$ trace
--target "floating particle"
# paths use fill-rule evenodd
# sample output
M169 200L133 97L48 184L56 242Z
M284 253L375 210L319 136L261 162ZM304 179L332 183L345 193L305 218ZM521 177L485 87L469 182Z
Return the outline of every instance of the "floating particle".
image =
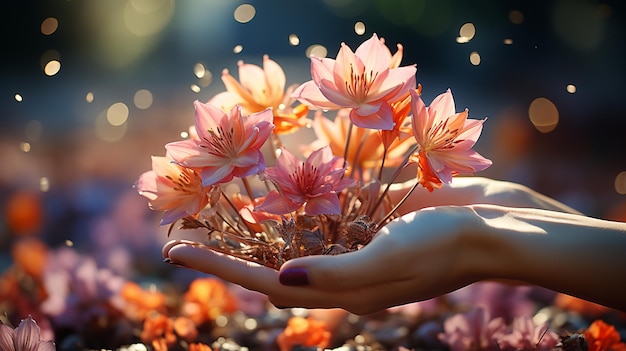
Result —
M365 33L366 29L365 25L363 22L359 21L357 22L356 22L354 26L354 30L357 35L362 35Z
M31 144L28 142L21 142L19 147L22 152L26 152L26 153L31 151Z
M184 139L188 138L189 137L189 133L187 131L184 131L180 132L180 137Z
M555 129L559 121L559 113L557 108L553 102L546 98L541 97L533 100L529 107L528 114L531 121L537 130L543 133L547 133Z
M572 94L576 92L576 86L572 84L568 84L566 87L567 92Z
M469 58L471 64L475 66L479 65L481 61L481 58L479 53L475 51L471 52Z
M468 22L468 23L463 24L460 28L459 33L459 37L456 38L457 43L466 43L470 41L475 35L475 27L473 23Z
M622 171L616 176L615 181L615 189L617 193L622 194L626 194L626 171Z
M21 102L23 101L23 97L18 93L17 92L14 96L14 98L17 102Z
M117 102L110 106L107 111L106 116L108 123L114 126L119 126L123 125L127 121L129 114L129 110L125 103Z
M318 44L313 44L315 45L312 45L307 48L305 53L307 57L311 57L313 56L321 58L327 57L326 56L328 52L326 48L322 45Z
M202 79L205 75L206 74L206 70L203 64L202 63L198 63L194 65L194 69L193 70L194 74L198 79Z
M152 105L153 101L153 96L151 92L149 90L145 89L141 89L136 92L134 96L133 101L136 107L140 109L146 109L150 107Z
M44 20L41 24L41 33L45 35L50 35L52 34L57 30L58 26L58 21L57 19L53 17L49 17Z
M256 10L254 6L250 4L242 4L235 9L234 14L234 18L237 22L242 23L246 23L252 20L256 14Z
M518 10L513 10L509 12L509 20L514 24L520 24L523 22L524 18L524 16L522 12Z
M299 45L300 41L299 37L295 34L290 34L289 37L289 44L293 46L295 46Z
M50 188L50 186L49 179L46 177L41 177L40 180L40 191L44 192L48 192Z
M233 49L233 53L238 54L242 52L243 50L243 46L241 45L236 45Z
M52 60L45 64L44 69L44 73L48 76L52 76L56 75L59 72L61 67L61 63L57 60Z

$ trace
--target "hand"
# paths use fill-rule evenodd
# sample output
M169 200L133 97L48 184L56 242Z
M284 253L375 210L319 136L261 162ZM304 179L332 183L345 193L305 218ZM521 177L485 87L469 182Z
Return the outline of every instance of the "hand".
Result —
M175 263L183 263L187 267L208 273L267 295L273 304L283 307L329 308L340 307L357 314L365 314L396 305L429 298L454 290L471 282L467 277L472 268L468 263L464 253L460 251L461 228L469 228L470 211L460 207L444 207L422 210L406 215L383 228L369 245L360 251L334 256L310 256L288 261L281 269L280 273L272 269L215 252L192 242L170 242L164 248L164 256Z

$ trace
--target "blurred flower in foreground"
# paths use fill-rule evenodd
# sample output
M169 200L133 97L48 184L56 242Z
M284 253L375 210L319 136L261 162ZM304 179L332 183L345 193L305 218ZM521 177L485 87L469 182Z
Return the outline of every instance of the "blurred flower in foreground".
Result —
M44 285L49 295L46 300L42 302L41 309L50 316L57 326L77 328L83 330L93 327L102 326L100 322L105 320L108 325L114 324L121 315L125 303L119 294L124 284L124 279L114 275L107 269L99 268L91 257L81 256L72 249L63 247L52 253L44 274Z
M350 119L355 125L365 128L389 130L394 127L394 123L392 109L390 104L400 98L410 89L415 89L415 82L416 65L393 68L397 61L389 54L389 50L375 33L371 38L362 43L354 53L346 44L342 44L336 59L311 57L311 68L312 80L297 87L292 96L304 103L314 108L332 110L343 108L351 108Z
M132 320L137 321L143 321L152 312L166 313L166 296L162 293L158 291L146 290L134 282L126 282L123 287L120 293L123 299L127 302L123 312Z
M595 320L584 333L588 346L588 351L626 351L626 343L621 342L621 338L619 333L613 325L610 325L601 320Z
M145 319L140 337L143 342L152 346L157 351L168 351L168 348L176 342L177 338L174 331L173 321L166 315L156 313Z
M210 277L206 278L198 278L191 283L188 290L184 295L184 301L182 307L182 313L193 321L196 326L212 322L219 316L225 313L231 313L237 311L237 302L234 296L230 292L224 282L215 278Z
M254 209L275 214L285 214L296 210L305 205L304 209L307 215L340 214L340 202L337 193L354 183L352 179L343 179L345 170L343 158L333 156L332 151L328 146L315 151L303 162L283 147L276 163L276 166L266 170L267 177L272 180L279 190L270 191L266 196L264 202Z
M503 350L523 350L546 351L554 349L559 341L558 335L549 329L546 323L539 326L535 326L531 317L526 316L522 317L518 317L513 320L511 332L504 336L499 341L499 347Z
M55 351L56 349L53 341L44 341L40 340L40 331L39 327L30 315L29 317L21 321L17 328L14 329L4 324L0 323L0 350L5 351Z
M502 318L490 319L488 312L481 308L476 308L464 314L457 314L444 320L444 332L439 335L440 340L448 345L451 351L484 350L498 350L497 343L504 335L506 331L506 324Z
M493 163L471 149L474 145L481 133L484 120L473 120L467 119L468 115L467 109L460 113L455 113L455 106L451 91L448 90L434 99L430 106L426 107L417 91L411 91L412 98L411 103L413 113L412 122L413 134L419 146L419 152L411 157L418 165L418 180L420 184L430 191L452 181L452 176L459 174L469 174L486 169Z
M286 327L282 333L278 335L277 342L281 351L291 351L295 346L316 347L319 349L325 349L330 344L331 334L324 322L319 321L312 318L307 318L296 316L289 319Z
M263 68L253 64L247 64L242 61L238 61L239 83L225 68L222 73L222 79L228 91L217 94L207 102L217 106L227 113L236 105L241 105L246 114L260 112L268 108L272 108L276 128L274 132L278 134L290 133L306 125L310 121L306 117L309 109L303 104L291 108L296 99L289 97L297 85L291 85L285 91L286 77L280 65L265 55L263 59Z
M244 177L257 174L265 169L265 162L260 149L271 134L274 127L272 120L272 113L269 109L243 117L240 107L236 106L228 113L224 112L215 105L207 104L195 101L195 128L199 139L192 139L170 143L165 146L173 160L186 167L200 169L203 187L228 182L235 177Z
M136 186L139 194L147 198L151 209L164 212L160 225L171 224L177 220L187 216L196 214L209 203L208 189L202 186L202 180L199 174L196 170L178 165L172 159L165 157L152 156L152 170L142 174L137 182Z

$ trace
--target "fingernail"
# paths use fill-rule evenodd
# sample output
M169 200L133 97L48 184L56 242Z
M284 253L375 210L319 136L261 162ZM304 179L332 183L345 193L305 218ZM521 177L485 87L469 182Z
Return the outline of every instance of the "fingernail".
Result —
M162 261L165 263L167 263L171 265L184 268L188 268L189 267L180 262L175 261L170 258L166 258Z
M286 269L280 272L279 276L279 280L281 284L291 286L303 286L309 284L309 280L307 271L303 268L289 268L291 269Z

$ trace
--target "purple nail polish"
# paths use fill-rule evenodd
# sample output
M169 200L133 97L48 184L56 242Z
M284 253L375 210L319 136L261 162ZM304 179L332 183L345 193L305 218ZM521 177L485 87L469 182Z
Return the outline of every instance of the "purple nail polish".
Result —
M279 274L279 280L281 284L291 286L303 286L309 284L309 280L307 271L303 268L289 268L291 269L286 269Z
M162 261L165 263L167 263L174 266L185 268L187 268L187 266L179 262L173 260L169 258L166 258Z

